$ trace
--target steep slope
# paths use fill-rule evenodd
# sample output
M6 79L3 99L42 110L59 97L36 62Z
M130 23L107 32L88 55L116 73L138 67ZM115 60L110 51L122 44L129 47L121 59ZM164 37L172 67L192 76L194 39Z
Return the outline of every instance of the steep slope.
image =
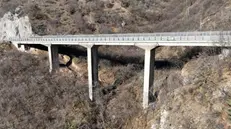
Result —
M17 6L21 5L23 9L21 15L29 15L30 19L32 23L33 29L36 34L65 34L88 33L114 33L137 32L147 32L170 31L207 30L230 30L230 14L231 8L229 0L165 0L163 1L159 0L153 1L147 0L143 1L137 0L99 0L95 1L89 0L44 0L40 1L14 0L0 0L0 18L5 13L9 11L13 11Z
M28 15L31 23L33 32L40 35L51 34L67 34L90 33L122 33L149 32L172 31L188 31L211 30L230 30L230 0L165 0L163 1L159 0L155 1L147 0L143 1L137 0L99 0L95 1L89 0L42 0L38 1L18 0L0 0L0 18L5 13L9 11L14 12L16 7L20 6L22 10L18 12L19 16ZM171 58L175 57L180 58L187 48L179 47L181 48L171 48L167 47L165 48L159 48L157 58ZM130 49L134 55L128 55L138 57L139 60L142 60L142 51L135 48L111 47L102 47L103 51L107 50L110 54L112 49L113 50L119 51L111 54L122 56L127 56L120 53L125 53Z
M227 112L228 109L226 101L231 98L230 75L230 58L226 58L221 60L216 56L201 55L199 58L189 61L182 70L178 69L156 69L155 87L156 95L155 101L146 112L142 112L141 106L142 98L142 88L143 72L141 67L136 65L120 66L121 65L113 66L106 61L101 59L100 68L100 76L101 80L107 80L109 75L114 77L115 82L104 83L101 88L96 89L95 95L96 101L92 102L88 101L87 84L87 72L83 69L86 64L86 60L78 59L69 69L63 68L58 72L51 74L48 71L48 66L47 55L40 54L40 56L23 53L12 50L7 44L2 44L0 48L0 94L0 119L1 121L0 128L75 128L86 129L94 128L99 129L104 128L115 129L113 128L164 129L184 129L193 128L202 129L206 128L215 129L228 129L230 125ZM78 70L77 67L82 68Z
M19 12L19 16L28 15L31 23L33 32L40 35L51 34L67 34L90 33L122 33L149 32L172 31L188 31L211 30L227 30L231 29L230 24L230 10L231 5L229 0L163 0L154 0L156 1L148 0L143 1L137 0L99 0L95 1L91 0L42 0L38 1L18 0L0 0L0 18L5 13L9 11L14 13L15 7L21 6L22 10ZM159 48L157 58L166 58L181 57L187 48L179 47L181 48L171 48L167 47L165 48ZM120 53L126 53L129 49L132 51L130 56L138 56L139 60L143 60L139 56L142 51L136 48L110 47L102 47L103 51L107 50L110 54L112 49L113 50L119 51L111 54L122 56L127 56Z
M197 59L194 59L188 62L184 67L181 72L180 76L175 73L173 78L170 76L167 77L167 81L163 81L161 87L158 87L155 82L156 87L156 91L159 91L158 97L156 102L154 106L149 109L146 115L139 116L134 118L129 127L137 128L154 129L230 129L231 127L230 115L227 114L230 109L227 102L231 97L231 82L230 78L231 74L230 69L230 58L226 58L225 60L221 60L216 56L201 56ZM179 84L175 84L177 76L185 83L181 86Z
M58 73L51 76L48 72L48 64L45 60L48 58L44 57L36 57L32 55L27 54L18 52L14 50L4 51L0 52L1 59L0 62L1 66L0 71L0 92L1 96L0 103L0 128L43 128L65 128L65 126L68 126L66 121L70 119L80 120L76 122L84 121L84 113L87 113L81 109L77 110L73 110L72 107L74 105L80 104L79 107L86 106L87 99L80 99L80 94L87 97L85 90L88 90L83 85L78 83L76 78L72 74L64 73ZM79 119L83 117L83 120ZM78 117L78 119L74 118Z
M85 129L117 128L121 128L136 114L141 111L141 100L136 98L140 98L141 79L139 74L140 68L132 65L127 66L103 66L100 70L100 78L103 80L107 79L109 75L114 75L116 82L104 83L106 86L97 89L95 95L96 101L92 102L88 100L87 72L84 71L85 60L80 61L74 65L77 67L81 66L82 72L72 67L70 69L62 68L55 73L50 74L49 71L47 52L43 52L39 55L19 52L6 44L1 44L0 47L0 119L0 128L34 129L35 128L60 129L72 129L76 128ZM133 93L134 87L139 90ZM111 73L104 73L105 69ZM127 112L127 108L129 108L129 112ZM104 63L100 65L105 65L105 61ZM132 83L136 80L136 83Z
M230 128L226 110L226 101L230 96L230 59L219 60L217 56L199 56L199 59L194 59L184 66L183 71L180 67L157 69L155 75L155 85L156 101L150 108L147 113L143 113L140 109L143 75L142 67L130 64L123 66L109 62L104 60L100 62L100 80L103 82L102 87L96 94L97 101L93 103L86 100L87 96L87 85L86 60L83 58L74 59L77 63L71 66L77 73L64 68L60 71L52 75L48 73L47 57L32 56L28 54L13 51L7 52L5 50L0 53L1 58L0 63L1 67L0 72L1 93L0 108L0 128L78 128L82 129L91 128L139 128L166 129L170 128L177 129L197 128L226 129ZM143 0L145 1L135 0L49 0L32 1L24 0L0 0L0 16L9 11L15 13L14 9L20 5L22 9L19 13L19 16L29 15L33 31L38 35L53 34L103 33L151 32L164 31L230 30L230 0L224 0ZM198 51L198 48L167 48L157 50L159 58L173 58L186 57L187 59L191 52ZM101 47L100 51L111 54L111 50L116 50L115 55L125 55L129 49L129 55L124 56L142 56L141 51L133 47L124 48L116 47Z

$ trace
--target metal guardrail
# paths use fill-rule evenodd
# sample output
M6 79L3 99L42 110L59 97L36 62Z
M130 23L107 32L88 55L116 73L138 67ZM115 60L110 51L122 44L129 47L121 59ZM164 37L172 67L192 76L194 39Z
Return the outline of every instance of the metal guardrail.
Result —
M61 45L72 44L84 44L105 45L130 45L141 44L158 45L169 46L167 45L180 46L184 45L191 46L219 46L223 45L230 46L231 35L231 31L209 31L205 32L176 32L154 33L139 33L117 34L107 34L85 35L53 35L39 36L35 36L27 38L10 38L9 40L13 42L16 42L24 44L57 44Z

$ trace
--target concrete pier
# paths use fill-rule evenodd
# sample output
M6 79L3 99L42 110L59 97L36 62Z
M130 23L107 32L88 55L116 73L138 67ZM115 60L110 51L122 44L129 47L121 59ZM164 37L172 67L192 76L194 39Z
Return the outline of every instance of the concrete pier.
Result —
M48 45L48 49L49 61L50 67L49 72L51 72L57 70L59 67L59 61L58 50L58 46L56 45Z
M99 82L98 81L98 66L99 62L98 53L98 46L94 46L91 48L92 52L92 66L93 80L93 86L96 87L97 87Z
M93 99L93 88L97 86L98 84L98 46L87 46L87 52L88 68L88 81L89 85L88 83L89 87L89 97L92 101Z
M51 71L58 67L58 51L57 46L52 45L79 45L83 46L87 48L88 57L88 70L89 92L89 96L92 101L93 99L93 87L98 85L98 53L97 46L107 45L132 46L137 46L145 50L144 80L143 97L143 107L147 109L149 102L149 94L153 92L154 74L154 64L155 48L158 46L200 46L207 47L211 46L218 47L231 47L230 38L231 40L231 31L213 31L209 32L175 32L153 33L145 33L123 34L112 34L78 35L61 35L33 36L29 38L12 38L8 39L14 44L29 45L36 44L51 45L48 46L50 65L50 71ZM224 50L221 58L231 55L228 50Z
M154 70L155 54L155 49L145 49L145 55L144 72L144 78L143 95L143 108L147 108L149 103L149 93L153 93L154 77Z
M147 108L148 108L149 102L149 97L151 92L151 94L153 93L154 79L154 71L155 55L155 50L156 46L139 46L137 47L141 48L145 50L145 56L144 60L145 58L144 65L144 74L143 91L143 104L142 104L144 109Z

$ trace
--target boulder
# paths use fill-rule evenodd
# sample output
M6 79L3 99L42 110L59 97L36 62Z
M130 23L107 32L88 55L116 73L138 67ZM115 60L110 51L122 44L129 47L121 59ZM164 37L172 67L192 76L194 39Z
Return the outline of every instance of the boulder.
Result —
M33 34L31 25L28 16L20 17L19 17L21 13L21 7L16 8L16 9L14 13L10 12L6 13L0 20L0 42L7 41L9 41L9 38L23 38L31 36Z
M231 49L225 48L221 50L221 54L219 55L219 59L223 59L231 56Z

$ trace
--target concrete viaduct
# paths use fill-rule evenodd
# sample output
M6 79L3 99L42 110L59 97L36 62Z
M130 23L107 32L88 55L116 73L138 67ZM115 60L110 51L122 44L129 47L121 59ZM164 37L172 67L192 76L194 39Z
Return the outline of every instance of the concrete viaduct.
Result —
M104 45L109 45L132 46L136 46L145 50L144 76L143 89L143 108L147 108L149 104L149 94L153 92L150 90L153 85L154 81L154 70L155 52L155 48L159 46L208 46L227 47L231 46L230 42L231 38L231 31L210 31L208 32L177 32L155 33L141 33L119 34L106 34L84 35L54 35L38 36L34 36L27 38L12 38L8 39L14 44L17 44L19 48L23 48L27 43L28 45L35 44L40 44L44 45L48 47L49 58L50 68L50 72L58 68L59 67L58 50L58 45L81 45L87 49L88 72L89 94L89 98L93 101L93 89L98 83L98 56L97 58L98 51L98 47Z

